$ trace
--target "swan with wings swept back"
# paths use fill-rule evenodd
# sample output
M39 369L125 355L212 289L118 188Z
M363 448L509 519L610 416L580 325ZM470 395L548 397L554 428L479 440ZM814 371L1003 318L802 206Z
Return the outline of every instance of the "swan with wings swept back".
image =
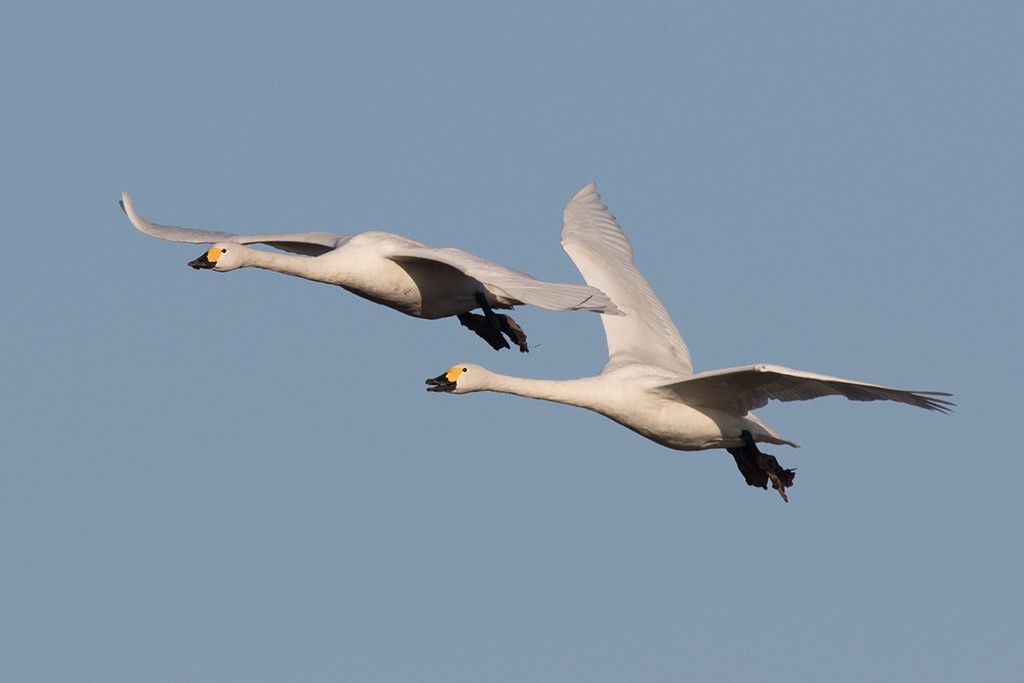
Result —
M508 314L495 313L493 309L509 309L524 303L555 311L581 310L616 315L616 308L605 294L593 286L545 282L519 271L505 267L456 248L434 248L396 234L374 231L345 236L324 232L299 232L247 235L150 223L136 212L129 194L123 193L120 205L134 227L144 234L175 242L213 244L188 266L225 272L245 267L257 267L341 287L359 296L417 318L434 319L453 316L497 350L510 348L510 340L523 352L528 352L526 334ZM281 251L254 250L248 244L263 244ZM479 307L483 315L470 312Z

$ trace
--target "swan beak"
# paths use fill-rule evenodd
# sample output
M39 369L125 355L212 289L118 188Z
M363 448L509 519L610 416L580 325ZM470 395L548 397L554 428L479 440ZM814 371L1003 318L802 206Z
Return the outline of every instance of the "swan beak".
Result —
M450 381L447 376L447 372L433 378L427 379L425 383L429 385L426 390L429 392L445 392L447 393L454 392L457 386L456 382Z
M211 269L215 268L216 264L208 259L208 251L205 252L199 257L186 264L194 269Z

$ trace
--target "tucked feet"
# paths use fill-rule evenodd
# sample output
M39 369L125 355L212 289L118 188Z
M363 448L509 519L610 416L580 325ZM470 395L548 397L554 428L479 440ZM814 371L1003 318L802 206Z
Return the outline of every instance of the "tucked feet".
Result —
M519 349L523 353L527 353L529 350L526 339L526 335L521 328L509 315L503 314L494 314L500 324L501 332L509 338Z
M767 489L767 485L770 480L774 489L778 491L784 501L788 502L788 497L784 490L793 485L795 470L783 468L774 456L760 452L752 436L749 431L744 430L741 434L745 444L739 448L731 448L727 449L733 456L740 471L749 485Z
M529 351L525 334L519 325L508 315L494 313L483 295L478 293L475 298L483 311L483 315L468 312L457 315L461 324L474 332L486 341L495 350L507 349L511 348L506 338L516 345L524 353Z

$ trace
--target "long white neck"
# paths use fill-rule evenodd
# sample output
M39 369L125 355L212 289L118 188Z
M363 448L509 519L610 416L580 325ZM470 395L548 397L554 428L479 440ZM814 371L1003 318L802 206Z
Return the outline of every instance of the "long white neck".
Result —
M321 282L333 282L337 278L333 278L322 267L322 262L310 257L279 252L275 252L249 248L245 248L242 266L259 268Z
M600 400L602 396L601 391L595 391L599 378L595 377L567 380L532 379L509 376L489 372L478 389L577 406L603 413L604 402Z

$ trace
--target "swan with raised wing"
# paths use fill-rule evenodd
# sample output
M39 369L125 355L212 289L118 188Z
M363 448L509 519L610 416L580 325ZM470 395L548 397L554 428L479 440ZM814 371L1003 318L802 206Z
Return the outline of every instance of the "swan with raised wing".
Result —
M414 317L432 319L453 316L497 350L510 347L509 340L523 352L529 351L524 331L510 316L493 312L525 303L556 311L581 310L615 315L619 313L604 293L591 286L545 282L455 248L433 248L399 235L375 231L346 236L323 232L304 232L246 235L150 223L136 212L128 193L123 193L120 205L134 227L144 234L175 242L213 244L201 255L187 264L194 268L225 272L244 267L256 267L342 287L356 295ZM245 245L259 243L288 253L254 249ZM479 307L483 315L471 313Z
M642 274L634 267L632 247L597 192L595 183L590 183L572 198L565 208L561 242L588 284L604 291L625 316L601 316L610 358L599 375L573 380L537 380L500 375L470 363L453 364L440 376L427 380L427 391L461 394L487 390L573 405L595 411L663 446L684 451L725 448L733 457L747 484L766 489L769 482L787 502L786 488L793 484L794 470L783 468L774 456L760 452L756 443L797 446L779 435L751 412L771 400L794 401L836 395L859 401L892 400L929 410L949 412L953 406L942 392L908 391L765 364L694 373L688 349L665 309Z

